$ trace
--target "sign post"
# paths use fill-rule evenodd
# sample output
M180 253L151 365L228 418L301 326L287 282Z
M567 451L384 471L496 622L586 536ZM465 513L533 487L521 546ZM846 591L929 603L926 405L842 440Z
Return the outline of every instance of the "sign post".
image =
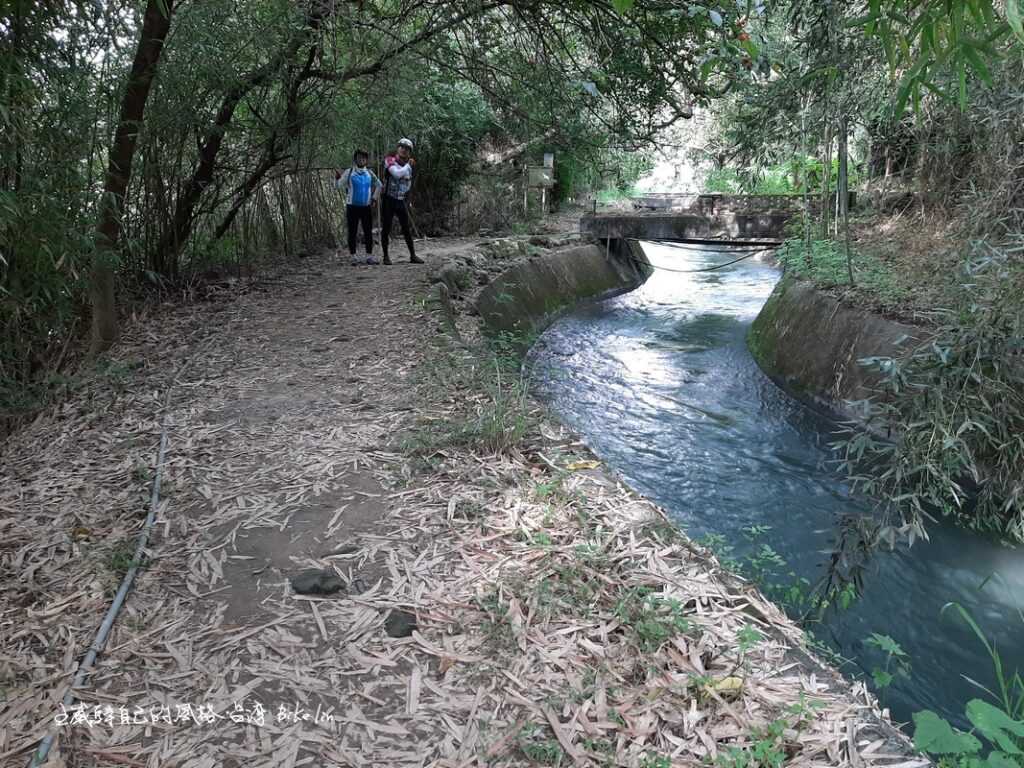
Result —
M545 165L541 166L526 166L527 179L526 190L524 193L524 208L526 205L528 189L532 188L541 190L542 199L541 204L542 215L546 215L546 193L547 189L553 187L555 182L553 164L553 154L549 153L544 155Z

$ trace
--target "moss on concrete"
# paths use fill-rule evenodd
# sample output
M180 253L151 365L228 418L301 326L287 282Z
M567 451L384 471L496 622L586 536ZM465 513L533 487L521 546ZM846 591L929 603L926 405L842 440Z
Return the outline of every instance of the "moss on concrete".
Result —
M645 281L651 271L638 244L620 241L605 247L593 244L572 247L517 262L482 290L475 302L485 330L491 337L536 338L561 312L582 300L599 298L634 289Z
M767 371L775 368L774 360L777 353L777 335L772 331L777 325L777 316L781 303L780 294L784 292L783 283L790 279L786 277L775 289L752 324L747 337L747 345L752 355L761 368Z
M877 374L859 362L865 358L898 355L902 350L901 339L921 339L924 333L921 329L891 321L864 309L846 305L808 283L787 275L778 284L750 329L747 342L752 355L764 372L784 389L800 399L823 405L848 417L857 418L859 413L847 403L872 396L878 382Z

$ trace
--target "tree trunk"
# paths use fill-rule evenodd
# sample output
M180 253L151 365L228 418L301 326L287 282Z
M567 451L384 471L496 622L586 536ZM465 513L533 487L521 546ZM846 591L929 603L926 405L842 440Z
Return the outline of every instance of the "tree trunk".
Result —
M841 118L839 130L838 145L839 170L837 195L839 202L839 213L841 217L844 231L846 259L850 284L854 286L854 276L852 268L852 259L850 245L849 220L848 150L848 121L845 115Z
M801 162L803 210L804 259L809 270L812 266L812 224L809 170L807 164L807 160L810 156L807 139L806 121L807 101L801 100L801 151L803 155Z
M0 157L4 161L0 173L0 191L13 191L15 201L19 201L18 194L22 186L23 166L23 106L26 78L23 68L24 0L17 0L11 12L13 17L9 40L8 71L3 73L2 92L8 111L5 133L0 141ZM15 217L10 217L3 237L6 242L6 252L2 254L4 259L0 264L0 286L6 281L6 288L13 290L16 296L20 291L21 277L18 267L18 240L15 227Z
M821 196L821 238L826 241L829 237L829 225L831 202L831 192L830 187L832 160L832 151L833 137L831 120L826 117L824 133L823 174Z
M114 139L110 149L108 167L99 210L96 241L92 264L90 294L92 306L92 352L102 351L113 345L118 333L118 316L116 298L116 278L117 248L123 225L123 204L131 176L131 168L148 99L165 39L169 31L175 0L148 0L139 41L121 105Z

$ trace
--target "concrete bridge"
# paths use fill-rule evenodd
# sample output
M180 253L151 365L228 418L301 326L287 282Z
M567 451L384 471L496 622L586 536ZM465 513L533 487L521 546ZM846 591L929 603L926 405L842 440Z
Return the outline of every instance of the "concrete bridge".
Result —
M643 203L644 211L623 212L611 211L586 214L581 218L581 232L603 240L617 239L744 242L750 241L780 243L785 238L786 224L801 214L803 202L799 196L709 195L681 195L638 196L635 201Z

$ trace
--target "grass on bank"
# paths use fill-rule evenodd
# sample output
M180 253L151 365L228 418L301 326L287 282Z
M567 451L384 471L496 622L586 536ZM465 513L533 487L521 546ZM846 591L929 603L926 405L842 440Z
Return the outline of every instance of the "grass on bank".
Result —
M423 459L447 448L460 448L488 455L505 454L515 449L536 423L536 410L529 398L527 382L515 354L507 348L499 347L468 349L449 344L439 344L431 362L420 371L418 386L449 394L444 400L445 410L422 415L415 429L403 435L399 442L403 453Z
M1012 283L1020 289L1014 303L1024 307L1024 236L998 243L969 239L958 233L951 223L937 218L906 214L882 214L866 210L851 218L850 248L855 284L850 284L846 263L846 244L841 234L834 239L822 239L819 225L813 221L809 249L802 222L795 222L778 255L783 265L794 274L842 296L843 300L914 324L930 326L943 322L943 313L953 312L986 291L997 281Z
M780 263L786 271L827 289L853 292L864 301L888 310L893 310L906 306L912 296L912 291L884 261L874 254L851 248L851 258L854 283L850 283L846 252L843 244L830 240L812 240L809 249L804 239L792 238L786 241L777 253Z

